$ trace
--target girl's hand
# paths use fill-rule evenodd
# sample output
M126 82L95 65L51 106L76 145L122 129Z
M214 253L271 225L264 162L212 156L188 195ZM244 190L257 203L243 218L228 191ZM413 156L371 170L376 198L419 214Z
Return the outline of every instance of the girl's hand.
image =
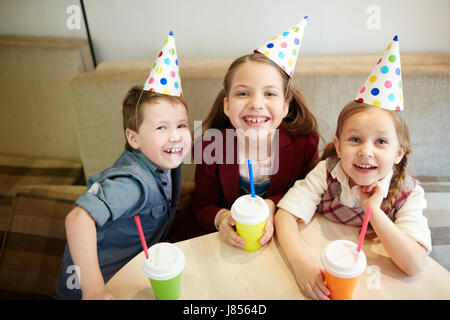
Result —
M329 300L330 290L326 286L324 282L323 271L319 266L311 262L306 262L294 269L294 274L297 282L302 292L310 298L316 300Z
M361 206L365 212L368 206L372 209L380 208L383 200L382 188L380 182L379 183L378 181L373 184L368 186L358 186L358 191L359 191Z
M267 204L269 208L269 216L266 223L265 228L265 232L259 241L261 245L264 245L269 242L273 235L274 230L273 219L275 212L275 205L273 201L269 199L264 199L264 200Z
M93 288L88 290L84 290L82 293L82 299L85 300L116 300L116 299L112 292L103 285L104 286Z
M223 209L219 212L218 223L219 233L224 242L232 246L243 249L245 244L245 240L239 236L233 227L235 225L235 221L232 219L230 210Z

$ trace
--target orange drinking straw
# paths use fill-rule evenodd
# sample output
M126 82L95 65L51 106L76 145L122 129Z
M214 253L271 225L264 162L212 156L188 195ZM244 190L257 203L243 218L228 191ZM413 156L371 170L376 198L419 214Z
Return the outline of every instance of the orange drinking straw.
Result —
M137 215L134 216L135 222L137 227L141 242L142 245L145 253L146 259L149 259L149 255L145 239L139 216Z
M365 216L363 221L362 230L361 230L357 248L357 252L359 253L360 252L367 228L370 217L371 212L371 208L369 206L366 211Z

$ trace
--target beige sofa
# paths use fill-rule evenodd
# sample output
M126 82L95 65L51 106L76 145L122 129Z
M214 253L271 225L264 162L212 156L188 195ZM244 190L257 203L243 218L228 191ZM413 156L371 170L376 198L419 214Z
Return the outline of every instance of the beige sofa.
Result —
M19 186L35 184L58 185L84 182L76 126L69 85L71 79L81 73L93 71L93 64L87 40L81 39L49 38L1 35L0 40L0 184L0 234L6 229L10 215L10 209L15 193Z
M49 38L16 36L0 36L0 147L0 154L31 157L49 158L80 161L80 154L79 150L69 85L71 79L81 73L93 71L93 64L87 40L81 39Z
M94 70L87 40L15 36L0 36L0 216L0 299L11 299L48 298L55 285L56 278L65 244L64 218L78 196L87 187L74 185L84 183L84 179L69 86L70 80L77 75Z
M142 85L154 61L132 61L128 62L103 62L94 71L78 75L71 81L71 89L76 118L81 155L86 177L91 175L111 165L123 149L124 139L121 120L121 102L128 89L133 85ZM450 148L446 147L450 144L450 118L446 115L450 107L450 54L409 55L403 53L402 62L406 117L411 133L413 153L409 162L409 171L416 176L450 176ZM378 60L379 56L342 56L340 57L300 57L296 67L293 84L303 92L312 112L318 117L320 132L323 138L321 145L332 138L335 130L336 120L341 108L354 97ZM189 105L189 116L192 130L194 121L200 121L205 118L218 92L222 87L223 76L232 60L184 60L180 64L184 95ZM185 164L183 173L184 181L192 181L195 168L194 164Z

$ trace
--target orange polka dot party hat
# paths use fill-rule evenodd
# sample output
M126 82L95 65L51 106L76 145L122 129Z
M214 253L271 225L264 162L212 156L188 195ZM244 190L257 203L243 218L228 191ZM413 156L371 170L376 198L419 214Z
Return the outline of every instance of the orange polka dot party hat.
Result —
M393 39L386 49L373 70L358 93L355 100L371 105L394 111L404 110L403 92L402 83L402 76L400 58L399 42L397 34Z
M173 96L183 96L181 85L181 81L179 71L179 65L173 30L169 34L163 46L156 59L149 76L145 82L143 90L150 91Z
M291 79L293 76L294 70L305 29L308 22L308 16L306 16L296 24L285 31L274 37L268 42L254 50L265 55L277 64Z

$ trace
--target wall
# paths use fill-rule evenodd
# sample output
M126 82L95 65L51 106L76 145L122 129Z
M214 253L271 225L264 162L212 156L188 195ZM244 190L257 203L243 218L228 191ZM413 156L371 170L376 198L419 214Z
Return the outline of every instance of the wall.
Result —
M209 58L234 58L250 51L292 25L305 15L309 15L311 19L307 29L301 55L315 55L378 54L395 33L399 34L402 53L437 53L450 52L450 23L447 16L450 11L450 0L340 0L305 1L299 0L191 0L187 1L181 0L84 0L97 61L153 59L160 48L169 30L174 30L180 59ZM70 37L86 37L83 21L79 29L68 30L66 22L70 15L65 10L72 4L80 5L78 0L1 0L0 5L0 34ZM374 27L373 21L379 21L379 29L369 29L367 25ZM379 20L373 20L378 15L370 9L379 9Z

